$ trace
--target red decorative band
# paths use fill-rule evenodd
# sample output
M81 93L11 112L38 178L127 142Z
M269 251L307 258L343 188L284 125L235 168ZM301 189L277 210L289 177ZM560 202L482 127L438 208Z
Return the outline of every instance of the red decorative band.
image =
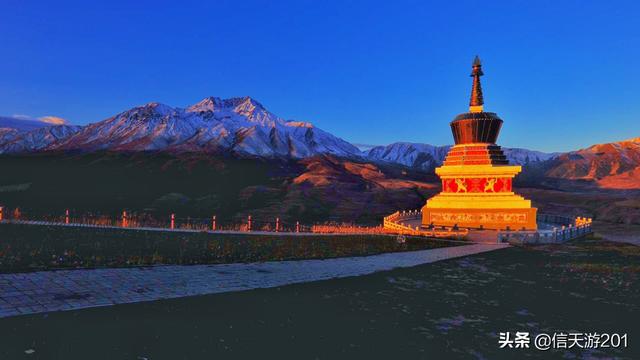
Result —
M506 177L481 177L477 178L456 178L442 179L443 192L452 193L487 193L508 192L512 192L512 178Z

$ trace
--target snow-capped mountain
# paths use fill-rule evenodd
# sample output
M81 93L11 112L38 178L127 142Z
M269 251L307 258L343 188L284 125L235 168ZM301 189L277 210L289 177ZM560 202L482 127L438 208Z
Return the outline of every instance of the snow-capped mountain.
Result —
M378 146L371 149L366 152L366 157L372 161L394 163L399 164L418 169L425 170L430 170L437 166L441 165L445 157L451 146L435 146L427 144L402 142L398 142L385 146Z
M68 150L91 151L105 150L118 151L222 151L245 155L254 155L264 157L281 157L302 158L319 154L330 154L347 157L356 157L361 155L360 151L353 145L306 122L287 121L266 110L260 103L249 97L225 99L209 97L185 109L172 107L158 103L151 103L128 110L105 120L78 128L68 128L63 132L53 130L58 136L45 138L32 133L38 129L17 136L16 132L0 133L0 153L26 152L36 150ZM19 144L24 139L28 140L28 144ZM36 144L37 139L43 141Z
M306 122L287 121L270 112L260 103L249 97L223 99L215 97L208 97L186 108L176 108L155 102L133 108L102 121L80 127L67 125L45 126L24 120L5 118L5 127L0 126L0 153L21 153L37 151L65 151L69 150L87 152L104 150L117 151L221 152L270 158L304 158L320 154L330 154L343 157L398 164L427 171L442 164L451 146L436 146L425 144L400 142L385 146L378 146L362 151L355 146ZM523 149L504 148L505 154L511 163L524 165L554 158L559 155Z
M398 142L385 146L380 146L372 148L365 153L367 158L373 161L378 161L400 164L414 168L428 171L442 164L451 146L450 145L440 146L435 146L427 144L415 143ZM536 162L545 161L557 157L559 153L549 153L517 148L503 148L505 155L511 164L525 165Z
M558 157L561 153L553 152L555 153L547 153L533 150L518 148L508 148L502 147L503 151L510 163L520 165L526 165L532 163L546 161Z
M4 128L0 128L0 154L5 153L22 153L40 151L46 149L60 141L69 137L79 131L82 127L71 125L51 125L44 127L37 128L34 130L27 131L16 129Z

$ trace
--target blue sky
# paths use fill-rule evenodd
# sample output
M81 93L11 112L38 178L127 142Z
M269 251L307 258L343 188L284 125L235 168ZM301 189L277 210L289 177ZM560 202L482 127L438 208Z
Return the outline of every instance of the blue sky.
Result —
M637 1L470 1L466 2L388 1L201 1L104 1L50 2L2 0L0 8L0 115L58 116L78 125L98 121L134 106L155 101L182 108L207 96L252 96L276 114L288 119L306 120L353 143L384 144L401 141L447 144L453 141L448 124L455 115L467 110L471 81L469 75L472 58L479 53L484 63L485 110L497 112L505 121L499 144L548 151L565 151L593 144L640 136L640 7Z

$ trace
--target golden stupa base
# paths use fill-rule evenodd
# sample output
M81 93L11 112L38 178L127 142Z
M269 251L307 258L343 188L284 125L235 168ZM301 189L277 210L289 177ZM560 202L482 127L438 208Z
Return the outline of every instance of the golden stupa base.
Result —
M429 199L422 209L422 226L457 226L463 228L472 228L498 230L537 230L536 215L537 209L532 207L530 201L512 192L512 178L522 170L520 166L486 164L482 165L463 165L446 165L436 169L436 173L441 177L444 191Z
M426 204L422 209L422 227L439 226L482 229L493 230L537 230L536 216L537 208L474 208L468 207L463 209L459 208L429 208Z

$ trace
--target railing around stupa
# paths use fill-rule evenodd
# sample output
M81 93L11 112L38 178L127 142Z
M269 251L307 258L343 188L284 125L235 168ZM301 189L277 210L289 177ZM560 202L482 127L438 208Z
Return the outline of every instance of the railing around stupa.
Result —
M223 223L214 214L211 218L177 217L174 213L160 218L143 213L131 213L123 210L120 216L86 213L77 213L68 209L56 214L40 214L34 215L17 208L9 210L0 206L0 224L13 224L47 226L83 227L132 230L186 232L199 232L264 235L270 233L277 233L284 235L391 235L397 234L459 239L469 233L465 230L460 231L449 228L437 228L430 231L421 230L419 226L415 228L406 222L412 220L420 224L421 211L409 211L397 212L385 218L384 225L371 226L359 225L351 223L328 223L308 225L303 224L298 221L293 222L285 221L278 216L270 220L258 219L248 215L244 221L228 222Z
M509 242L519 244L529 244L560 243L585 236L592 233L592 219L584 217L571 217L549 214L538 214L537 221L540 226L538 230L533 231L513 230L503 230L497 232L497 242ZM424 229L420 227L422 212L418 210L410 211L398 211L384 218L383 227L386 231L406 235L428 236L435 237L466 237L469 233L469 229L461 229L441 227L434 227L430 229Z
M537 221L539 225L543 225L550 226L550 229L540 229L536 231L499 231L498 236L498 242L507 242L519 244L535 244L562 243L571 240L583 237L593 232L592 227L592 219L584 217L571 217L549 214L537 214Z
M372 226L358 225L350 223L342 223L304 224L298 221L287 221L280 217L274 217L270 219L264 217L256 218L249 215L244 219L222 221L215 215L207 218L189 217L179 217L174 213L159 217L144 213L133 213L126 211L122 211L121 215L102 215L91 213L79 213L68 209L55 214L32 214L16 208L10 210L0 206L0 224L13 224L50 226L83 227L132 230L184 232L201 232L263 235L269 233L278 233L282 235L304 235L315 234L322 235L326 234L345 235L389 235L382 225Z
M383 228L388 232L404 235L409 235L433 237L444 238L455 238L460 239L466 237L469 232L467 229L456 229L444 227L423 230L420 225L422 216L422 212L418 210L411 210L409 211L398 211L383 218Z

